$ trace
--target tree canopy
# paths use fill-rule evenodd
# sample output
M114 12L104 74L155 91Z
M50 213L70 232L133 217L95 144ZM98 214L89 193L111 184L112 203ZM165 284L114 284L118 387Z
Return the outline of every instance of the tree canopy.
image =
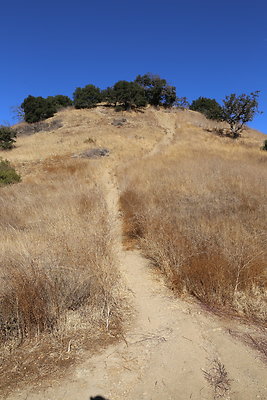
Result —
M47 100L52 102L55 106L57 110L61 109L62 108L68 107L73 105L73 103L71 99L67 96L63 95L56 95L54 96L49 96L48 95Z
M73 101L75 108L79 109L90 108L94 107L99 103L102 101L102 96L101 92L99 88L92 84L88 84L83 88L77 87L73 95L74 100Z
M73 94L73 101L67 96L63 95L49 96L46 99L40 96L36 97L29 95L16 110L19 117L23 116L25 121L31 123L38 122L53 116L58 111L62 108L74 105L78 109L91 108L102 102L109 106L113 106L119 109L129 110L133 108L145 107L148 103L153 106L174 107L183 109L188 107L192 110L202 113L208 118L214 120L227 122L230 127L230 131L233 137L238 137L244 128L246 123L252 120L258 111L258 101L259 91L252 92L248 95L244 94L239 95L233 94L226 96L221 106L214 98L200 97L196 99L189 105L186 97L176 97L176 87L168 84L166 80L158 75L147 73L146 74L137 76L134 81L121 80L117 82L112 86L102 90L94 85L89 84L82 88L78 86Z
M223 101L223 120L227 122L230 126L231 133L235 138L239 136L241 131L243 130L246 123L252 121L255 115L255 114L259 112L258 107L258 102L259 90L254 92L250 93L250 95L243 94L239 95L233 94L228 95Z
M222 108L218 102L214 99L204 97L200 97L197 99L192 101L192 102L190 106L190 110L197 111L205 115L208 119L221 120L222 118Z
M47 119L47 118L51 117L56 113L57 109L54 103L50 100L48 100L40 96L36 97L30 95L22 102L21 106L24 112L24 118L26 122L32 123Z
M119 81L115 84L111 93L111 99L117 103L122 105L125 110L129 110L133 107L141 107L146 106L147 102L144 89L134 82L130 82L122 80L123 81Z
M25 98L19 109L21 109L24 116L24 120L29 123L33 123L41 121L51 117L58 111L62 108L72 105L71 99L67 96L62 95L50 96L44 98L40 96L36 97L30 95L26 98Z
M138 75L134 81L145 90L146 99L148 104L155 106L164 106L169 107L173 105L176 100L176 87L168 85L166 80L161 78L160 76L148 73L142 76Z

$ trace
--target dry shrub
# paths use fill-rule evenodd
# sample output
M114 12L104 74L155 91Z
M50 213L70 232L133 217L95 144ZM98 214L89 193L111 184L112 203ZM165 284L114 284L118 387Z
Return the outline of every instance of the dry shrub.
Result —
M1 189L0 228L0 342L3 366L10 357L9 351L16 355L17 345L32 339L39 340L45 335L53 336L55 340L59 339L59 348L64 339L78 341L82 347L81 338L89 340L107 331L115 332L120 330L120 303L119 298L120 282L113 239L111 233L112 228L102 188L95 183L95 179L86 161L77 160L67 162L63 160L62 164L57 160L58 167L51 168L46 175L42 174L32 183L23 183L14 187Z
M229 159L229 154L223 153L216 157L206 146L205 153L188 148L185 156L173 158L174 148L170 158L167 154L151 157L121 172L122 193L121 202L128 228L133 236L138 236L138 241L146 256L165 273L172 288L179 293L189 293L211 308L227 310L262 322L267 320L266 230L266 176L263 164L255 156L250 160L241 156L234 159ZM181 153L181 149L177 148L177 152Z

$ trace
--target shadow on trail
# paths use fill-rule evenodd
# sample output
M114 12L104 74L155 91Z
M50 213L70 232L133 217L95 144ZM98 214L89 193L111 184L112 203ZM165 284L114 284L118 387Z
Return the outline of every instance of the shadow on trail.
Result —
M99 395L98 395L94 397L90 397L90 400L110 400L106 398Z

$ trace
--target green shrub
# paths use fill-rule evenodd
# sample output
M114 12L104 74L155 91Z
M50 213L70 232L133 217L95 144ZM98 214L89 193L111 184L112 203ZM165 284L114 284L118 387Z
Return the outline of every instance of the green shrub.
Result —
M266 151L267 151L267 139L265 141L264 139L263 147L262 145L261 150Z
M207 98L203 97L199 97L198 99L194 100L193 101L190 106L190 110L196 111L201 113L205 115L207 118L217 120L221 120L223 112L222 108L216 100L214 99Z
M102 101L102 96L101 92L99 88L91 84L87 85L83 88L77 87L73 95L74 96L74 100L73 102L76 109L92 108Z
M14 146L16 135L16 130L12 129L11 127L5 126L0 126L0 149L1 149L5 150L10 149Z
M0 186L2 186L18 182L22 179L20 177L15 170L10 164L7 160L0 160Z

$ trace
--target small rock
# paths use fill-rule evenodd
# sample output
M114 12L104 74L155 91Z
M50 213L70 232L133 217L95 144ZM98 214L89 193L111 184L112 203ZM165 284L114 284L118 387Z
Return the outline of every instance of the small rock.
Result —
M110 154L109 150L105 148L92 148L94 149L89 149L77 155L78 154L76 154L71 157L76 158L87 158L94 159L107 156Z
M118 127L123 126L127 121L127 119L126 118L122 118L120 119L114 119L112 123L111 124Z

